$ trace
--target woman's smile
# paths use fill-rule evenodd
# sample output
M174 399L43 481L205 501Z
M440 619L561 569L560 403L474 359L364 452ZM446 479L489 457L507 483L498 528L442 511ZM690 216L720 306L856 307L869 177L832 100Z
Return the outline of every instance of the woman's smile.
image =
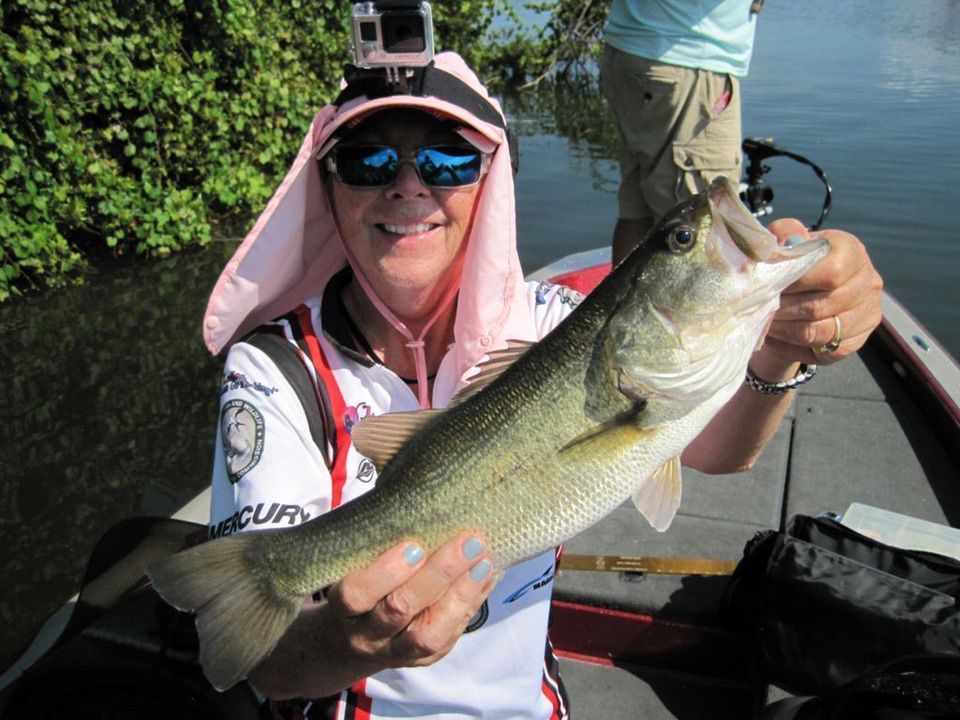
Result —
M424 234L438 227L438 224L430 223L400 224L388 223L376 224L377 228L387 233L403 236Z

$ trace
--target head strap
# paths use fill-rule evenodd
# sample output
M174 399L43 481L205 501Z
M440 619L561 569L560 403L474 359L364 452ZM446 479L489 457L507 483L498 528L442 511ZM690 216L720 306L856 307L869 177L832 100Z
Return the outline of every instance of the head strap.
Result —
M344 75L347 84L332 104L338 107L358 97L365 97L371 99L396 95L406 95L424 97L433 97L453 103L463 108L480 120L505 130L505 121L499 111L482 95L454 75L439 69L432 62L426 66L410 69L413 73L406 78L406 82L400 84L390 81L384 69L364 69L349 65L345 66Z

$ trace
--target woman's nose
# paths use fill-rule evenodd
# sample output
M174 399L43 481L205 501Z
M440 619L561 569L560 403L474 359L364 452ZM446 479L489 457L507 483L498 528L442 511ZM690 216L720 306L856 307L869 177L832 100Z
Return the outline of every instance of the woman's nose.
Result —
M426 195L430 193L430 189L424 184L413 162L406 161L401 163L396 180L389 188L390 193L405 196L409 196Z

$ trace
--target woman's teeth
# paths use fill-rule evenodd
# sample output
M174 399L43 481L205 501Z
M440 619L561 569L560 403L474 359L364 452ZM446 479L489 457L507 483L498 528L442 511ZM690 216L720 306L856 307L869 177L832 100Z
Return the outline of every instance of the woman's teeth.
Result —
M435 225L423 223L407 225L401 225L385 223L382 226L385 231L396 234L403 235L411 235L424 233L432 229Z

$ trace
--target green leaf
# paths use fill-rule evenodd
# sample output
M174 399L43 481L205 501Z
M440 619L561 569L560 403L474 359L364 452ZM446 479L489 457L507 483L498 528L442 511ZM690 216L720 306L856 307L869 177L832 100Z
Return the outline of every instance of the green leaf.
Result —
M211 241L217 218L229 214L240 222L250 222L279 183L315 112L335 95L347 50L349 6L338 0L265 4L262 0L232 0L111 3L104 0L12 0L0 9L0 88L4 88L0 118L0 238L22 257L10 263L0 251L0 301L24 289L58 283L82 266L83 258L70 242L82 236L84 249L156 255ZM433 4L443 47L457 48L474 59L493 7L505 0L447 0Z

